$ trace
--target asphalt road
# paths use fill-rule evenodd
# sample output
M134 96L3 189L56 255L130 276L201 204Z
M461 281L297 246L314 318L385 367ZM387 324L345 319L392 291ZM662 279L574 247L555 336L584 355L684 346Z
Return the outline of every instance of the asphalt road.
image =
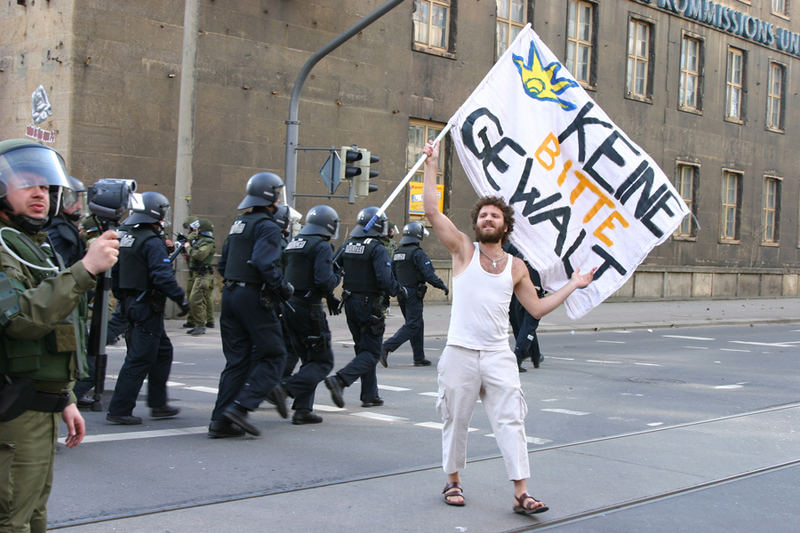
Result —
M318 390L316 409L326 419L321 425L295 426L279 417L273 408L262 408L251 417L262 430L262 437L218 440L206 439L206 430L223 361L218 329L200 337L188 337L179 330L170 334L176 349L170 388L171 401L184 410L177 419L153 421L130 427L106 425L103 413L83 411L88 425L86 442L71 451L61 446L57 454L54 485L48 509L51 527L90 523L96 520L213 503L266 494L286 494L309 487L328 485L344 486L355 481L440 468L440 425L435 409L436 367L412 367L408 344L392 354L389 369L379 368L379 381L386 404L381 408L362 409L358 400L358 384L346 390L344 410L334 407L323 384ZM536 489L537 452L587 441L651 432L680 425L745 414L800 401L796 376L800 367L800 324L775 324L750 327L732 326L540 334L545 360L540 369L521 374L529 410L527 424L534 475L531 491L546 500ZM476 408L469 444L470 469L498 453L484 410ZM124 346L109 348L109 390L124 356ZM444 341L440 338L427 338L427 356L436 363ZM351 357L352 347L343 342L335 345L337 369ZM142 394L135 415L148 415ZM439 500L435 489L429 498ZM505 476L501 469L492 475Z

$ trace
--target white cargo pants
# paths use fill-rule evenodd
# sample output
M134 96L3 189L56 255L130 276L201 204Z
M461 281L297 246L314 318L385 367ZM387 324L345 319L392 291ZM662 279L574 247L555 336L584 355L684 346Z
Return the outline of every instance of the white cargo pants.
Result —
M462 471L466 466L466 449L469 424L478 398L482 400L489 419L510 480L526 479L530 477L529 462L524 420L528 410L521 388L516 357L509 349L494 351L473 350L447 344L438 363L438 394L437 409L443 421L442 436L443 470L448 474Z

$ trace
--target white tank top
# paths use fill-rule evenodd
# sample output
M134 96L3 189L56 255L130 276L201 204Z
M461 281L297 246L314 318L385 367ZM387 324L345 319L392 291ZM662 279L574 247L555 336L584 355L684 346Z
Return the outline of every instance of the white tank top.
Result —
M498 274L488 273L481 267L478 244L473 242L475 249L470 262L464 271L453 278L453 298L447 344L478 350L509 349L509 306L513 292L512 262L513 258L509 257L502 272Z

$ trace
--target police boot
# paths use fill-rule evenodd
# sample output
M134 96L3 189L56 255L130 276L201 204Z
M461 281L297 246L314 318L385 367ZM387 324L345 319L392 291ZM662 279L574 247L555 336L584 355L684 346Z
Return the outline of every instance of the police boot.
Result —
M155 419L161 419L172 418L176 416L180 413L180 408L170 406L166 404L160 407L151 408L151 414L150 418Z
M238 426L226 420L212 420L209 425L208 434L208 438L223 438L240 437L245 435L245 431Z
M198 336L206 333L206 328L201 326L197 326L187 331L187 334L194 336Z
M275 405L279 414L283 419L288 418L288 411L286 403L288 394L282 385L278 384L269 392L266 399L271 403Z
M313 424L321 423L324 419L322 417L314 413L310 410L304 409L297 409L292 418L292 424L296 425Z
M379 357L379 361L381 365L385 368L388 368L388 356L391 351L387 350L385 346L381 346L381 353Z
M326 387L330 390L331 394L332 400L337 407L343 408L345 404L343 397L343 387L341 381L337 375L333 375L325 378L325 383Z
M258 428L248 421L248 411L249 410L235 403L227 407L224 411L222 415L227 421L240 427L245 431L255 436L260 436L260 431Z

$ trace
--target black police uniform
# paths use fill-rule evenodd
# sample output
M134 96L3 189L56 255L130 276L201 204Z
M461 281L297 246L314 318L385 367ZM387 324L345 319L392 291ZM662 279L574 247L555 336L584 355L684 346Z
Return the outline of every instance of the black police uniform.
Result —
M287 392L294 397L292 408L297 411L309 411L313 409L315 389L333 368L334 357L331 345L331 335L321 298L329 294L339 283L340 279L333 269L333 249L327 238L317 235L299 235L288 244L284 252L286 262L285 277L294 287L294 294L287 304L283 304L283 313L288 332L287 345L291 344L302 365L296 374L284 380L283 385Z
M48 237L51 244L54 249L60 256L65 266L68 267L82 259L86 251L86 246L76 226L62 215L59 215L52 218L47 229Z
M118 299L124 316L128 322L128 328L125 334L127 354L119 374L114 392L108 408L109 417L131 416L144 379L148 379L147 405L153 410L167 407L167 383L173 357L173 347L166 333L164 323L164 306L166 297L187 308L184 292L174 277L166 247L153 224L142 223L129 230L120 240L119 265L116 282Z
M382 403L378 393L376 368L380 355L385 327L385 321L382 304L385 292L394 297L403 289L392 275L388 252L380 239L375 237L352 237L345 242L341 260L344 268L345 310L349 329L353 337L355 357L343 368L338 371L335 376L343 386L349 386L358 379L361 378L361 401L367 406L378 405Z
M534 317L524 308L515 295L512 295L509 311L509 315L515 342L515 354L520 368L523 372L522 362L530 356L535 368L539 367L542 358L537 335L539 320ZM503 247L509 254L521 258L528 269L529 275L533 284L536 288L537 294L540 298L545 295L539 274L524 258L521 252L508 241Z
M398 295L398 302L405 320L404 325L390 338L383 345L383 349L387 352L394 351L405 342L410 340L413 353L413 359L416 364L425 364L424 343L423 301L427 289L426 282L441 290L447 290L445 283L437 276L429 258L417 242L400 245L395 251L392 260L392 271L399 283L407 289L407 297L402 294Z
M234 403L248 411L255 410L279 382L285 361L286 351L274 303L284 283L280 267L281 229L264 210L257 209L240 215L233 223L217 264L225 279L222 297L220 321L222 342L226 365L220 376L218 395L212 415L212 425L224 423L223 411ZM269 300L261 299L263 285Z

